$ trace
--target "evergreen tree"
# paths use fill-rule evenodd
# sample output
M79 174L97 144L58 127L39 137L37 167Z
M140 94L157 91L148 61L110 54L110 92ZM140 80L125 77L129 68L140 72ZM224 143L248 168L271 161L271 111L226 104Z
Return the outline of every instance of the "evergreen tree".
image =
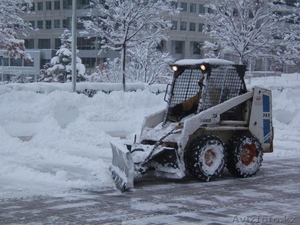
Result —
M41 77L38 81L51 82L58 82L62 83L66 82L71 81L72 77L72 51L71 47L72 43L71 33L67 28L60 37L61 43L60 49L56 52L56 56L52 58L50 62L50 66L46 64L41 72ZM82 63L82 60L78 57L76 57L76 64L77 82L86 80L85 75L85 67ZM77 52L78 54L78 49Z

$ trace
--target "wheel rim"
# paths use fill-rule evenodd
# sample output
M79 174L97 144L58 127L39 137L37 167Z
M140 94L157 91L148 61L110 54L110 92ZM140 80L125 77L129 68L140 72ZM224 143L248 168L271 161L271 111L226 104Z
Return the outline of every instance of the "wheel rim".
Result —
M216 173L216 171L222 170L222 165L224 165L224 160L223 162L224 155L223 153L224 149L223 145L218 142L214 141L208 143L207 144L204 148L202 153L200 157L200 161L202 164L201 169L204 173L208 175L212 175Z
M207 166L211 167L213 165L216 158L216 154L212 149L208 149L205 153L204 158L204 162Z
M243 165L248 166L255 162L256 156L257 156L256 151L256 146L253 144L245 144L242 149L241 154L241 160Z

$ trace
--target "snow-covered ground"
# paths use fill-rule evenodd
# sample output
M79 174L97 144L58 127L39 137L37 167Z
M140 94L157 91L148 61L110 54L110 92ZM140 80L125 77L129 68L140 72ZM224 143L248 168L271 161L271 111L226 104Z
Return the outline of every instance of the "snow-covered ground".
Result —
M128 140L133 140L134 134L139 132L144 116L165 108L164 94L153 94L148 90L133 92L114 91L109 94L99 92L93 98L67 91L59 90L43 94L35 94L38 84L31 84L31 90L19 90L10 86L0 86L0 199L15 197L21 197L33 195L53 194L77 188L99 188L114 187L108 168L111 161L111 152L109 140L113 139L121 141ZM275 129L274 154L265 154L264 159L290 157L294 155L300 155L300 79L297 74L285 74L280 77L257 78L245 81L248 86L256 85L265 86L273 90L273 121Z

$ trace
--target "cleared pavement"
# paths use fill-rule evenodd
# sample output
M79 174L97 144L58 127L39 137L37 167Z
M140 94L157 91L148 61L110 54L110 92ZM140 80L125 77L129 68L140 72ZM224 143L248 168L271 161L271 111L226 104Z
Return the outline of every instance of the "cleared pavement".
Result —
M273 224L300 224L300 157L285 159L265 159L262 167L256 176L244 179L235 178L225 171L222 177L213 182L199 182L189 177L182 180L159 179L149 175L137 181L132 192L121 193L116 190L99 189L91 190L75 190L54 196L39 196L23 198L0 200L0 224L115 224L134 224L138 225L157 224L205 224L209 225L242 224L261 224L266 225Z

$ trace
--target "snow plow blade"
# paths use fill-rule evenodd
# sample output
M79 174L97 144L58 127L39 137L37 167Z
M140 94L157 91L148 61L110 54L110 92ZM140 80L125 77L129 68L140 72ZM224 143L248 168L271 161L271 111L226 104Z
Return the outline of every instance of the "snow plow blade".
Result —
M134 165L133 160L131 154L124 145L115 143L109 143L111 144L112 152L112 165L110 166L110 170L111 172L117 188L122 192L127 191L133 188L134 186Z

